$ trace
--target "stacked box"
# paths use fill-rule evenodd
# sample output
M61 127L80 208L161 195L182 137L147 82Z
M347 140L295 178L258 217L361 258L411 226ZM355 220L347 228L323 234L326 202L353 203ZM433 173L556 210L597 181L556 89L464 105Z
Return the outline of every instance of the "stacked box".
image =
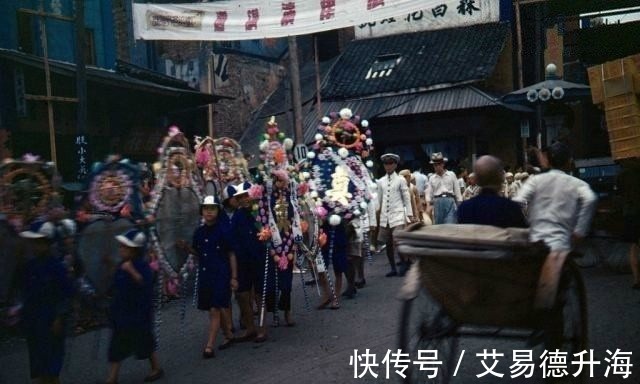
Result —
M637 96L640 92L640 54L612 61L596 66L588 68L589 79L593 103L604 108L612 156L616 160L633 157L640 157L640 101Z
M610 145L613 158L617 160L632 157L640 157L640 102L635 94L630 93L605 99L604 104Z

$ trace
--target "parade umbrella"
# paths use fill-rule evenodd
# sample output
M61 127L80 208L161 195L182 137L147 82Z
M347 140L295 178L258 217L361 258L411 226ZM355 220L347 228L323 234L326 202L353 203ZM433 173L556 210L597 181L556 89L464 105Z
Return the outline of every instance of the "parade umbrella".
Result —
M556 74L556 66L553 64L549 64L546 69L546 77L544 81L532 85L512 92L505 95L500 100L506 104L510 104L534 106L539 103L550 102L554 101L562 103L580 101L591 98L590 87L587 85L565 81L559 78Z
M113 275L121 259L119 253L119 243L114 237L132 229L135 224L128 219L120 218L115 220L109 219L100 219L93 222L83 229L78 238L78 245L77 252L85 267L86 275L93 287L99 295L105 295L110 287Z

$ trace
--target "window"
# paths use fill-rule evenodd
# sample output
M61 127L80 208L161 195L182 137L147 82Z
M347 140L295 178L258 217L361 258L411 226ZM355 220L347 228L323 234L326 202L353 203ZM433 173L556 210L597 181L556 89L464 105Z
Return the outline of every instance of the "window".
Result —
M91 29L85 28L84 35L85 44L84 49L84 59L86 65L96 65L96 56L94 40L94 31Z
M21 12L17 12L17 22L18 50L25 53L33 54L34 52L33 30L32 19L31 15Z
M394 68L398 66L402 60L402 56L399 54L386 54L377 56L376 59L369 70L365 78L366 79L372 79L390 76Z

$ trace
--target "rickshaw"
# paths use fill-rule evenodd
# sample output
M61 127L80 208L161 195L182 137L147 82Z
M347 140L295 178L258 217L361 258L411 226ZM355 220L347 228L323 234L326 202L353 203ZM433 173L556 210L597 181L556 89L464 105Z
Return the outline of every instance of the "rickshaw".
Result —
M409 353L411 358L415 358L420 350L435 350L440 364L436 377L428 377L432 372L412 363L406 372L405 383L449 383L459 357L456 350L459 338L464 336L481 337L502 337L526 340L530 346L543 343L546 350L567 352L568 362L577 352L587 349L587 306L583 280L571 257L564 263L555 297L550 308L537 308L535 300L542 267L549 252L543 242L529 243L526 229L493 227L484 225L448 224L429 226L417 224L397 233L396 240L399 254L416 259L406 278L399 297L403 301L400 336L400 347L403 353ZM584 371L577 378L570 376L566 378L572 382L585 382Z

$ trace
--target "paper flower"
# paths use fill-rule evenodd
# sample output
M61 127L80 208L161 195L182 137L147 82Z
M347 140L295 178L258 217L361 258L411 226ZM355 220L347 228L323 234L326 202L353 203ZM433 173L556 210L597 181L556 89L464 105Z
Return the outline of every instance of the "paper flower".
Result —
M351 118L353 116L352 111L348 108L344 108L340 110L339 114L341 118L346 120Z
M262 229L258 234L258 239L261 241L266 241L270 239L271 237L271 232L269 228L269 227L264 226Z
M318 241L320 246L323 247L326 245L327 241L327 237L326 233L323 232L318 235Z

